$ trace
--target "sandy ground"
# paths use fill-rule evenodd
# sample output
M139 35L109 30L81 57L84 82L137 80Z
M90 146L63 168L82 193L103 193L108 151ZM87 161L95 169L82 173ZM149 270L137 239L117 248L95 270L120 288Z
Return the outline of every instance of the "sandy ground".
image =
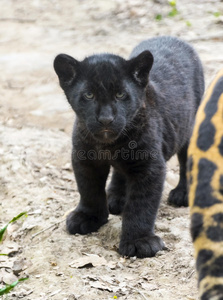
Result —
M87 55L99 52L113 52L127 58L132 48L143 39L159 35L172 35L180 37L192 43L197 50L203 62L207 85L223 63L223 16L218 14L223 12L223 1L206 0L192 1L183 0L178 3L179 14L173 17L167 15L172 9L165 0L148 1L138 0L117 0L107 1L75 0L71 1L53 0L0 0L0 169L0 228L20 212L27 211L28 217L10 226L6 238L0 247L0 253L7 253L11 256L0 256L0 287L19 278L29 276L29 280L18 285L5 299L51 299L55 300L88 299L135 299L196 300L198 296L192 245L189 232L189 208L176 209L168 206L166 200L168 193L178 182L178 166L175 157L169 162L164 194L156 225L156 231L165 241L168 251L159 252L155 258L139 259L124 259L117 253L121 224L121 217L110 216L109 223L102 227L99 232L83 236L70 236L65 232L65 216L78 202L79 196L70 163L71 143L70 139L74 114L67 103L60 88L52 66L54 57L59 53L64 52L80 59ZM156 15L162 15L162 20L156 21Z

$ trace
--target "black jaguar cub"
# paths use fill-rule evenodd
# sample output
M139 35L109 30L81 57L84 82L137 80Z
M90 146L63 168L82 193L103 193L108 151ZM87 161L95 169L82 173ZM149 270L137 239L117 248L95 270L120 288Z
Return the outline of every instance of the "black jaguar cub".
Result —
M113 214L122 214L123 220L121 238L119 249L120 254L126 256L149 257L155 255L157 251L164 249L164 243L154 232L154 225L165 179L165 162L177 153L180 165L180 179L178 185L169 195L168 202L176 206L187 206L186 166L188 142L193 128L195 114L203 94L204 84L202 65L196 53L190 45L176 38L170 37L157 37L142 42L133 51L129 60L112 54L101 54L91 56L79 61L65 54L60 54L55 58L54 67L66 96L76 115L73 133L73 148L72 163L80 195L80 201L76 209L70 213L67 219L67 229L72 234L78 233L85 234L96 231L107 222L109 211ZM113 169L112 179L106 195L105 186L111 165Z

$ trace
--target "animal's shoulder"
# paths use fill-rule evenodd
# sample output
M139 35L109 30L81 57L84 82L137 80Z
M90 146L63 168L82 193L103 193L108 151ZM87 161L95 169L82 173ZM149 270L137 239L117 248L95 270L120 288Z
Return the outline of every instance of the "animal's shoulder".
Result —
M159 37L156 37L145 40L138 44L133 50L130 56L131 57L135 56L144 51L149 49L152 53L171 54L177 54L177 53L179 49L184 50L184 52L189 52L193 51L193 48L189 44L182 40L175 37L167 36L163 36Z
M222 299L223 291L223 196L223 68L218 74L208 89L198 111L188 153L189 160L188 167L189 198L189 202L191 209L191 233L195 249L196 265L199 277L199 286L201 299Z

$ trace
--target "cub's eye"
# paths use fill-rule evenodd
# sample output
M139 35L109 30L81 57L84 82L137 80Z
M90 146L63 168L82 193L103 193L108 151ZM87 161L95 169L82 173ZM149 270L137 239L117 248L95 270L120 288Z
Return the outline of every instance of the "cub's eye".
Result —
M120 100L125 98L126 97L126 93L124 92L119 92L121 93L116 93L116 95L115 96L117 100Z
M85 99L89 100L93 100L94 98L94 94L90 92L86 92L88 93L84 93L84 95Z

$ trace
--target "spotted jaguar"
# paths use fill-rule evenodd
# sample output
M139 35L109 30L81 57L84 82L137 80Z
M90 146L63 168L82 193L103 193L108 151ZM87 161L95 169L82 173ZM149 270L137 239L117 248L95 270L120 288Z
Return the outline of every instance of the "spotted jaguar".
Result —
M189 201L191 216L191 234L195 249L196 267L198 275L198 281L200 300L223 300L223 68L217 75L212 83L209 87L197 113L193 132L188 152L188 175Z

